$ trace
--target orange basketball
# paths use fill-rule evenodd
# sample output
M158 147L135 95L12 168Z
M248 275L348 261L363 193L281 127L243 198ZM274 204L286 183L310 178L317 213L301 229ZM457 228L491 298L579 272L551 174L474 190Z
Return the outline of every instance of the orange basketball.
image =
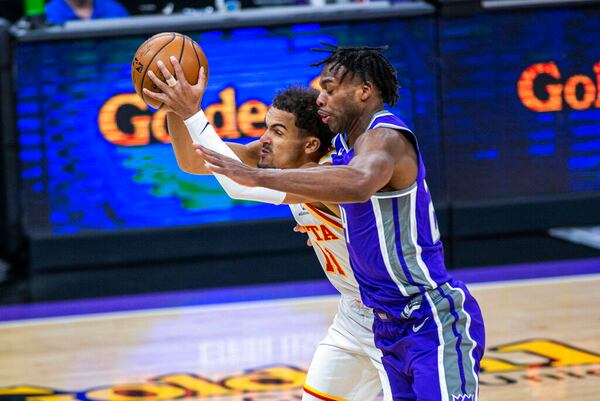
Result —
M154 92L161 92L160 90L147 75L147 71L153 71L161 80L165 81L164 77L157 65L158 60L162 61L174 77L176 75L169 59L172 56L176 57L183 69L186 80L193 85L197 83L199 74L200 67L203 66L207 78L208 76L208 64L206 56L200 46L188 36L172 32L165 32L153 36L144 42L137 50L132 61L132 81L136 92L146 104L156 109L161 107L162 103L148 96L144 95L142 89L146 88Z

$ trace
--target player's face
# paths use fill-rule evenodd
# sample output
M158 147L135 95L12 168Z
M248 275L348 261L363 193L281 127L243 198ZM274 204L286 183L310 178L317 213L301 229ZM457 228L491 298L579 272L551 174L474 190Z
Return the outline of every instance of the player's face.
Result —
M258 167L263 168L296 168L301 166L307 162L307 154L305 151L308 139L307 137L301 134L299 129L295 124L296 117L292 113L271 107L267 112L265 119L266 127L265 133L261 136L260 140L262 147L258 163Z
M361 87L361 84L354 81L350 73L345 76L342 81L341 78L345 70L343 66L333 72L329 70L330 65L326 65L321 73L320 82L321 90L317 100L319 108L319 114L323 122L328 125L331 131L335 133L340 133L347 132L351 123L361 112L361 103L359 99Z

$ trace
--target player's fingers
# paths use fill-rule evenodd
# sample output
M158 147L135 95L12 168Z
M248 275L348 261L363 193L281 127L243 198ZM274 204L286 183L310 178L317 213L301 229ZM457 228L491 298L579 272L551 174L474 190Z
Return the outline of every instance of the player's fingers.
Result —
M193 146L204 154L214 159L218 159L220 158L221 154L218 153L201 145L197 144L194 144Z
M313 246L312 242L310 238L308 238L307 241L307 245L308 247L312 247Z
M205 167L210 171L214 173L218 173L223 174L225 170L225 168L211 163L206 161L205 162Z
M148 71L148 75L153 82L160 90L164 92L168 90L169 89L168 85L158 78L154 72L152 71Z
M157 65L161 72L165 80L165 82L169 83L169 80L174 79L173 75L171 73L163 62L159 60L157 63Z
M303 226L298 224L294 227L294 231L303 233L307 232L306 228Z
M209 150L199 145L194 145L198 154L201 155L204 160L212 165L222 165L222 161L215 154Z
M197 85L200 86L201 89L204 90L206 86L206 76L205 71L203 66L201 66L199 71L199 75Z
M153 92L145 88L143 88L143 92L145 95L150 97L156 100L158 100L164 103L168 101L169 99L169 97L162 93Z
M183 70L176 57L172 56L171 55L170 60L170 61L174 69L177 81L180 82L187 82L185 78L185 76Z

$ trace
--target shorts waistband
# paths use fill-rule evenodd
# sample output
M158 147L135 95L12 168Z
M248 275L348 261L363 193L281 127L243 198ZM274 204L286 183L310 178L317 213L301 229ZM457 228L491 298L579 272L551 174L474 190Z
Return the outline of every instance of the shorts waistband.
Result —
M378 316L380 320L399 320L408 319L414 310L419 309L423 301L424 294L415 294L405 305L400 316L392 315L382 310L376 309L373 310L374 314ZM427 290L426 293L431 299L434 304L437 304L444 296L442 294L447 294L451 291L450 284L447 282L435 288Z

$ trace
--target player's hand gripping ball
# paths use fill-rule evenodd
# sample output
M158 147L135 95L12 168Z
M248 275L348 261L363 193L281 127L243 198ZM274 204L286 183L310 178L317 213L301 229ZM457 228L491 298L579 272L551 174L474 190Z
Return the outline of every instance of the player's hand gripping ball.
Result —
M141 97L144 102L157 110L162 106L161 102L143 94L143 87L153 92L162 92L147 75L150 70L158 77L169 85L174 85L176 81L166 82L156 63L161 60L174 77L175 72L169 59L172 56L176 57L183 70L186 80L193 85L197 83L200 67L204 66L204 74L208 80L208 64L206 56L200 46L188 36L172 32L165 32L153 36L144 42L137 50L132 61L132 81L137 94Z

